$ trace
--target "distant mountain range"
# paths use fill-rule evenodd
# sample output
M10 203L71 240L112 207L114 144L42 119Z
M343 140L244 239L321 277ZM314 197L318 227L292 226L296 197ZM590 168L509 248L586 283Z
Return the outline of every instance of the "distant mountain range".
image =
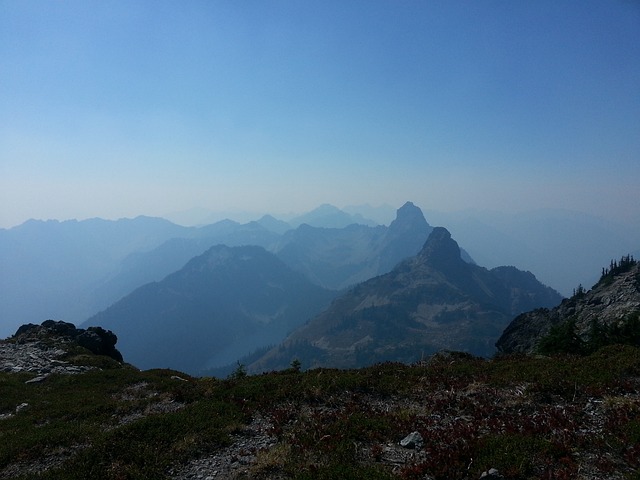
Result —
M426 221L417 207L411 206L419 213L414 226L408 217L392 234L383 233L389 228L358 225L342 228L325 228L304 223L295 230L287 223L269 216L244 224L228 220L197 228L179 226L162 219L143 217L113 221L97 219L81 221L32 221L8 230L0 229L0 335L8 335L22 323L38 323L47 318L64 319L78 324L96 312L104 309L136 288L149 282L158 281L185 265L190 259L219 244L230 246L258 245L277 253L295 269L306 274L317 270L314 281L329 288L342 288L382 272L401 259L415 254L428 233ZM314 218L326 219L334 209L325 206L313 212L306 220L312 223ZM407 242L411 248L404 250L398 242ZM398 231L403 229L404 237L398 238ZM389 255L385 248L396 249Z
M270 246L271 254L308 283L337 290L386 272L397 263L417 253L432 229L425 220L419 208L408 202L397 211L397 218L388 226L369 227L354 224L344 228L319 228L304 224L280 237ZM239 303L226 304L236 298L230 293L223 297L216 297L219 303L206 303L206 308L193 310L189 303L200 304L203 300L189 295L186 289L170 308L171 315L164 317L168 306L148 292L164 292L162 285L179 277L187 285L193 286L198 282L182 270L156 284L146 285L114 304L105 311L89 319L86 324L106 325L120 336L124 333L131 343L125 340L121 347L125 355L141 365L157 359L145 346L139 347L133 339L140 339L140 330L147 330L155 317L165 328L178 329L178 319L170 316L178 315L184 328L200 332L206 338L203 318L217 310L231 321L252 324L251 315L247 315L245 309L253 310L254 297L245 297L241 308ZM300 296L295 292L287 290L281 300L282 305L307 303L306 311L295 320L288 319L279 326L272 322L254 338L240 340L236 331L228 335L215 335L223 343L208 344L211 353L224 347L225 353L211 354L212 358L205 362L200 357L178 368L194 373L198 369L218 367L225 362L232 361L256 349L279 343L293 325L297 326L319 311L314 295ZM212 237L202 239L174 239L149 252L129 259L130 267L121 278L116 277L114 285L122 285L137 279L135 272L158 272L178 263L178 259L191 255ZM224 231L229 242L230 232L241 233L252 232L251 241L262 238L255 235L257 222L241 226L225 222L217 232L219 236ZM267 288L259 279L268 279L271 272L261 270L256 264L253 273L256 277L253 287L256 291ZM144 344L166 356L167 346L161 344L163 340L146 339ZM242 287L243 283L234 278L226 278L224 282ZM183 352L169 355L172 362L174 358L184 359L188 356ZM208 277L197 281L218 285L217 280ZM185 268L192 272L193 258ZM204 296L214 295L206 290L199 291ZM156 305L162 305L162 312L156 312ZM173 285L171 291L180 291L179 286ZM217 275L221 272L217 270L210 275ZM220 245L214 249L224 248Z
M289 222L267 215L247 223L226 220L200 227L182 227L158 218L141 217L111 221L96 219L80 221L30 221L10 229L0 229L0 336L10 334L22 323L39 323L48 318L61 319L79 324L144 284L160 280L184 266L190 259L219 244L230 246L258 245L277 255L291 267L325 288L344 289L392 269L397 262L418 252L432 228L418 207L408 203L399 209L390 225L368 226L368 218L390 218L389 208L351 207L341 210L326 204L305 215L284 219L301 224L295 228ZM463 259L486 266L512 265L535 272L538 279L568 295L578 283L593 284L597 279L596 271L611 258L638 250L640 239L637 226L624 227L589 216L559 211L542 211L516 215L496 214L469 211L464 213L429 212L430 223L446 226L464 247Z
M95 312L103 309L138 287L152 281L158 281L185 265L188 260L217 244L232 246L246 245L273 246L281 235L293 227L288 223L266 215L258 220L243 224L230 220L223 220L213 224L200 227L183 227L160 218L142 217L113 221L98 219L80 221L32 220L11 229L0 229L0 335L8 335L23 323L40 323L43 319L56 318L78 323L82 322ZM311 223L318 212L307 219ZM343 219L353 218L344 213Z
M562 298L560 294L538 282L531 273L520 271L513 267L501 267L490 270L463 261L459 247L445 228L437 227L432 232L418 255L402 262L389 273L371 279L355 287L334 301L330 307L291 335L279 346L272 349L248 368L253 372L284 368L294 359L299 359L308 369L319 366L345 368L358 367L386 360L412 362L442 349L460 350L486 356L495 352L494 344L504 328L516 314L538 307L557 305Z
M395 220L388 226L369 227L364 225L352 224L343 228L318 228L304 224L284 234L280 240L270 249L295 270L303 273L315 283L331 289L343 289L389 271L400 261L418 253L432 229L424 217L421 210L412 203L407 201L397 212ZM473 261L466 255L467 261Z
M288 223L295 228L303 224L326 228L343 228L353 224L372 226L379 225L374 220L368 219L358 213L350 214L330 204L324 204L303 215L292 218Z

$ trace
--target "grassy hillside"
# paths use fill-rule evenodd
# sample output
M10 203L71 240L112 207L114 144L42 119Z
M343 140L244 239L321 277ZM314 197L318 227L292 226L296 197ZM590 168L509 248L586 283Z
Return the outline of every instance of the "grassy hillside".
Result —
M39 479L131 479L200 478L303 479L476 479L493 467L505 478L601 478L640 479L640 349L628 346L608 346L586 357L504 357L485 361L462 354L439 354L427 363L409 366L391 363L355 370L290 370L249 377L239 368L230 379L193 378L170 370L139 371L106 358L83 355L66 359L80 363L90 362L102 368L77 375L51 375L39 383L24 383L35 375L26 373L0 373L0 478ZM423 448L405 449L398 442L415 430L425 439Z

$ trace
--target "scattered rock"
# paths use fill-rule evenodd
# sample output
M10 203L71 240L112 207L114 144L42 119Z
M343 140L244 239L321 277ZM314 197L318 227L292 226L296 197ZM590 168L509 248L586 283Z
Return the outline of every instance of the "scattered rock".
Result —
M71 374L84 372L93 368L88 366L76 366L59 359L66 355L66 351L60 348L54 347L38 340L26 341L22 339L24 341L18 342L0 341L0 372L17 373L30 373L36 376L25 383L35 383L42 382L49 374Z
M48 376L49 375L40 375L38 376L33 378L24 382L26 383L24 384L39 383L45 380Z
M502 479L503 477L496 468L492 468L482 473L480 478L483 479L487 480L498 479Z
M405 448L412 449L420 449L424 445L424 441L422 436L419 432L415 431L408 435L400 441L400 445Z
M172 480L209 479L243 479L250 478L250 468L255 463L258 453L270 449L276 445L277 439L271 432L273 426L271 422L261 415L256 415L250 424L238 434L231 435L235 443L211 455L192 460L184 465L177 466L170 470L169 475Z

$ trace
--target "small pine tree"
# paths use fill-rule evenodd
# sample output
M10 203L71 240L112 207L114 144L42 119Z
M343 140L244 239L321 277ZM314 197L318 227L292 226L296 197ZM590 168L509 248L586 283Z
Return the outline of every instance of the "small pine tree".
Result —
M610 333L608 327L594 318L591 322L588 334L588 339L585 345L585 353L592 353L604 346L608 345L610 342Z
M293 360L290 365L292 370L295 372L300 372L301 368L301 362L297 358Z
M548 335L544 337L539 341L537 349L539 353L546 355L563 353L568 354L583 354L585 351L585 342L576 334L576 324L575 320L570 320L552 327Z
M577 299L579 299L585 296L586 292L586 291L582 284L579 284L577 288L573 290L573 294L572 298Z
M233 380L238 380L246 377L247 375L246 369L245 365L241 363L238 360L236 369L230 374L229 378Z

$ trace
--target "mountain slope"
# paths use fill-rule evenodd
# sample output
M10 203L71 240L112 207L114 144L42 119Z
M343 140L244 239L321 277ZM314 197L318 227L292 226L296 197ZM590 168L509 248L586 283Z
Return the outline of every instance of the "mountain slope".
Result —
M279 342L287 333L307 320L326 306L334 294L312 284L301 275L292 271L276 257L260 247L230 247L219 245L192 259L183 268L160 281L145 285L102 312L89 319L86 323L99 324L113 331L121 338L120 349L128 361L141 368L170 367L196 374L206 367L220 366L234 361L258 348Z
M140 371L101 355L93 355L49 334L47 343L18 336L0 342L0 436L0 479L49 479L159 479L185 480L199 478L270 480L299 479L403 480L413 479L458 480L496 479L635 479L640 465L638 432L640 349L627 346L606 348L588 357L499 356L488 360L445 353L414 365L386 363L359 370L286 371L256 376L236 376L229 379L193 378L181 372L159 369ZM411 433L416 442L402 442Z
M599 282L589 291L580 290L553 309L539 309L519 315L508 326L495 345L501 353L531 353L535 351L541 339L551 332L552 328L570 321L575 322L575 331L582 340L586 339L594 323L605 328L617 325L640 311L640 264L632 260L626 263L622 259L620 264L603 274Z
M481 355L491 355L494 350L493 344L514 315L539 306L552 306L561 301L561 295L539 283L529 272L521 272L512 267L504 267L490 271L462 260L459 247L446 229L437 226L432 232L418 255L403 262L389 273L372 279L357 286L333 302L329 308L288 337L282 345L273 349L249 368L255 371L286 367L293 358L299 358L305 366L355 367L387 360L410 362L441 349L462 350Z

